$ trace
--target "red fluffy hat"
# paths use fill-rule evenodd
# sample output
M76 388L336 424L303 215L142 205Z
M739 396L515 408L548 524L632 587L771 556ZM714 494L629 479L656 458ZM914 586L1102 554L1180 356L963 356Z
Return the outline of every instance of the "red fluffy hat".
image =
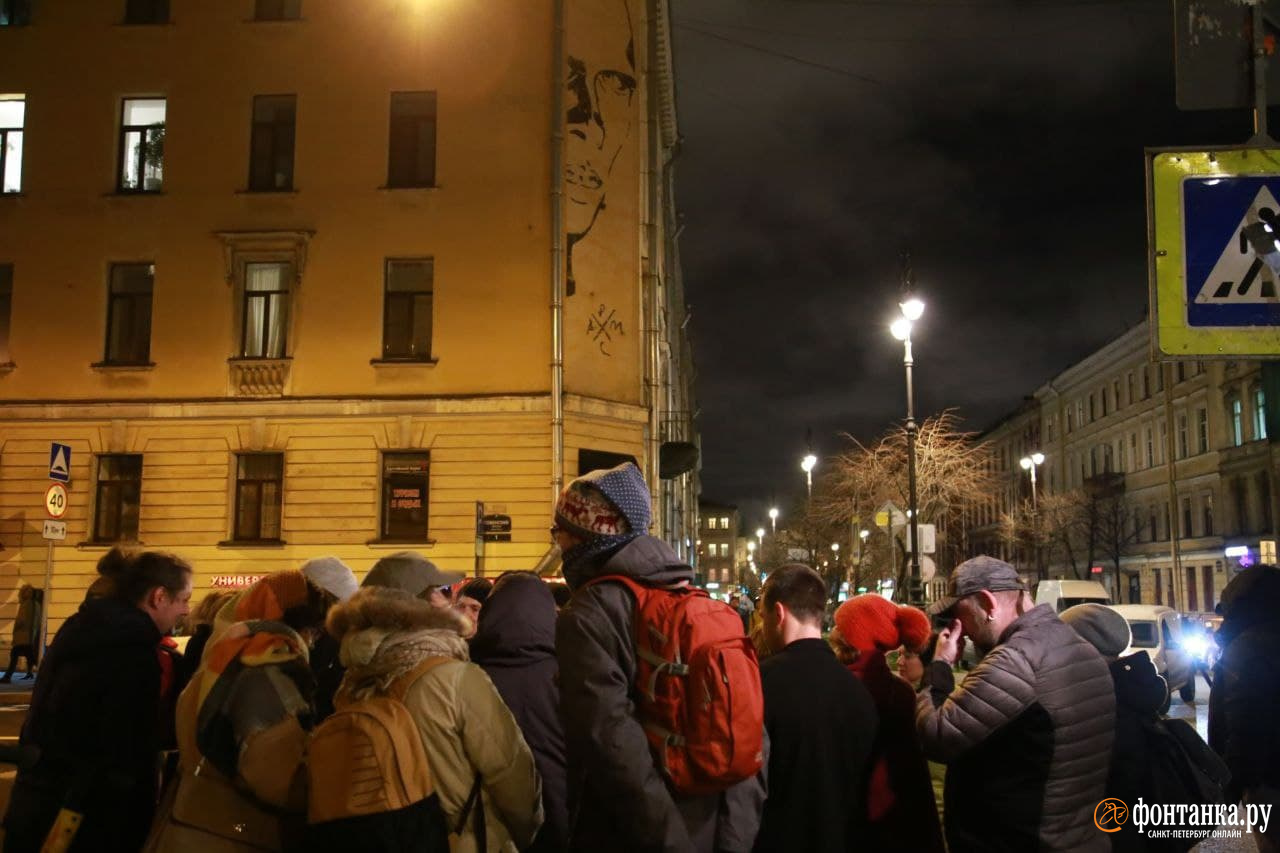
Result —
M913 650L921 649L931 637L931 627L929 619L923 611L914 607L896 604L877 594L869 593L856 596L844 602L835 612L835 625L846 645L859 650L868 651L872 650L887 651L903 646Z

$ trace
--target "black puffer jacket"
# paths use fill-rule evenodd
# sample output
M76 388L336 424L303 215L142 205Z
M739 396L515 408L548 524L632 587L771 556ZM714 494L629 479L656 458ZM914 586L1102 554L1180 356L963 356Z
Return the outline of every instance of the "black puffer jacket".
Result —
M1226 762L1233 779L1228 801L1233 803L1244 790L1262 785L1280 788L1280 740L1275 736L1274 717L1280 702L1280 568L1262 565L1249 568L1233 579L1223 591L1220 605L1225 619L1215 638L1223 652L1216 666L1209 711L1209 744Z
M40 760L34 768L18 772L5 820L5 851L37 851L62 806L78 807L85 816L72 849L86 851L137 851L145 839L155 808L160 740L160 666L156 651L161 635L152 619L135 605L109 598L87 600L57 633L42 666L20 742L40 749Z
M530 851L537 853L565 850L568 834L566 747L559 711L559 692L556 682L558 667L555 655L555 629L557 613L553 597L545 582L533 574L519 573L504 576L494 588L480 612L478 630L470 645L471 660L485 670L515 719L532 752L542 783L544 823Z
M634 596L621 584L604 583L578 589L559 619L556 635L560 671L561 705L569 751L570 849L585 851L729 852L750 850L757 834L764 795L763 783L757 778L747 780L716 796L684 797L673 794L659 774L645 734L634 713L635 671ZM620 573L657 586L692 580L693 573L664 542L649 536L642 536L571 571L575 579Z
M1113 745L1112 761L1105 796L1117 798L1127 804L1135 804L1140 796L1147 802L1152 801L1153 784L1150 778L1152 767L1147 745L1149 728L1160 716L1160 711L1168 694L1167 683L1158 673L1146 651L1137 653L1111 662L1109 666L1116 693L1116 734ZM1132 822L1128 822L1117 832L1111 834L1112 851L1139 851L1147 849L1147 837L1137 832Z
M1096 829L1092 813L1104 795L1115 725L1115 692L1107 666L1096 650L1059 619L1049 606L1041 605L1021 615L1004 633L997 644L955 689L950 666L935 660L925 676L928 687L917 696L917 729L926 757L949 764L945 786L945 827L950 853L973 851L1107 851L1111 845L1106 835Z

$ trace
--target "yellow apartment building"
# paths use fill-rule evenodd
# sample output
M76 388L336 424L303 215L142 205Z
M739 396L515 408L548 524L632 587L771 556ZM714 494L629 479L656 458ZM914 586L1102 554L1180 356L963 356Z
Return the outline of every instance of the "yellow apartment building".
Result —
M79 605L100 556L117 541L177 551L197 567L197 594L330 553L361 572L386 553L413 548L444 567L486 574L534 566L547 549L551 501L568 477L627 457L638 461L654 491L655 530L691 559L697 532L696 411L671 186L677 134L667 0L0 0L0 601L11 618L19 584L43 585L48 541L43 538L51 443L70 446L66 539L54 542L51 631ZM478 541L480 501L492 541Z

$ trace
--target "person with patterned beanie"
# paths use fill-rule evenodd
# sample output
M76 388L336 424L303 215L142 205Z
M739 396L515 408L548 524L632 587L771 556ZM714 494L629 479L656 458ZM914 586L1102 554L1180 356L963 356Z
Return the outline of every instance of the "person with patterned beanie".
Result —
M635 714L635 596L621 583L586 584L595 577L620 574L652 587L676 587L692 583L695 573L665 542L647 534L652 518L649 489L636 465L627 462L614 468L593 471L568 483L556 503L551 536L562 552L564 577L574 595L557 620L556 631L561 706L568 751L570 851L670 850L741 853L752 849L765 793L759 778L750 778L721 793L698 797L677 794L667 785L655 763L645 732Z
M915 693L913 687L890 671L884 655L900 647L917 653L931 638L931 624L926 614L918 608L893 603L877 593L858 595L844 602L834 613L835 625L829 640L840 662L868 688L881 721L875 739L867 801L868 849L899 849L941 853L945 848L928 766L915 733Z

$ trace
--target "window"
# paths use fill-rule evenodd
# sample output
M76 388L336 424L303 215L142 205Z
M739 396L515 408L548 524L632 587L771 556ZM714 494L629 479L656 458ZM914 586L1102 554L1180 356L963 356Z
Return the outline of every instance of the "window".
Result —
M25 97L20 95L0 95L0 193L18 193L22 188L21 180L25 116Z
M0 26L25 26L30 24L31 14L31 0L0 0Z
M1180 383L1186 380L1185 362L1178 362L1176 365L1176 381Z
M1238 477L1231 480L1232 495L1237 522L1236 529L1237 533L1247 533L1251 528L1250 521L1248 516L1247 487L1244 478Z
M1144 366L1141 371L1142 397L1144 400L1150 398L1150 383L1149 370L1147 366Z
M1088 410L1089 422L1093 422L1096 418L1095 407L1095 395L1091 392L1088 397Z
M409 452L405 453L386 453L383 457L383 488L381 537L386 540L426 541L428 536L429 452Z
M1159 442L1156 449L1156 457L1158 462L1162 464L1167 461L1168 447L1168 424L1166 420L1162 419L1158 422L1159 428Z
M1197 423L1198 449L1201 454L1209 450L1207 408L1201 408L1197 410Z
M1130 625L1132 636L1132 648L1158 648L1159 644L1156 633L1156 623L1152 621L1132 621Z
M728 531L729 527L729 517L720 517L720 529Z
M1256 440L1263 440L1267 438L1266 415L1266 406L1265 391L1261 386L1254 389L1254 421L1253 438Z
M1153 467L1155 463L1153 435L1152 427L1147 426L1144 433L1146 452L1146 467L1149 468Z
M1267 471L1262 471L1257 474L1257 486L1259 495L1261 514L1259 529L1264 530L1271 529L1272 519L1272 501L1270 477Z
M1082 427L1085 425L1084 410L1084 404L1083 399L1078 399L1076 402L1076 418L1078 426Z
M122 108L119 149L118 192L159 192L162 188L165 133L166 99L124 99Z
M0 264L0 365L11 364L12 360L9 345L9 337L11 321L12 305L13 266L9 264Z
M110 454L98 456L98 465L93 533L93 541L104 542L138 541L142 465L142 456L138 454Z
M255 0L255 20L296 20L300 18L301 6L301 0Z
M1184 538L1191 538L1194 534L1192 526L1193 522L1192 507L1191 497L1182 497L1182 534Z
M1242 403L1237 397L1230 401L1230 413L1233 446L1239 447L1244 443L1242 420Z
M149 263L112 264L110 274L107 319L107 331L104 364L142 365L150 362L149 354L154 266Z
M283 453L253 453L236 455L237 465L233 540L238 541L279 541L281 537Z
M385 266L383 357L387 359L431 361L433 293L433 259L427 259L387 260Z
M1185 459L1189 454L1188 420L1186 413L1180 413L1177 418L1177 459Z
M1156 379L1156 392L1158 393L1164 391L1164 380L1163 369L1161 365L1158 364L1153 366Z
M1153 505L1149 510L1149 521L1150 541L1153 542L1157 541L1158 537L1158 533L1156 509Z
M169 0L126 0L125 24L136 25L165 24L169 22Z
M1124 441L1122 437L1116 439L1114 457L1113 455L1115 470L1120 473L1124 473L1127 469L1125 464Z
M1065 411L1065 433L1070 434L1074 425L1072 408L1068 405Z
M1213 507L1213 496L1211 493L1204 495L1202 503L1202 512L1203 536L1214 536Z
M292 267L286 263L245 263L242 348L241 355L245 358L268 358L277 359L286 357L286 348L290 290L289 282L292 277Z
M1134 374L1131 370L1126 376L1127 398L1128 405L1132 405L1136 402L1135 391Z
M436 149L437 113L435 92L403 92L391 94L388 166L388 187L433 187L436 179Z
M1137 450L1137 433L1131 432L1129 436L1128 463L1128 470L1133 471L1139 470L1139 466Z
M254 98L249 191L292 191L293 183L296 108L296 97L292 95L258 96Z
M1121 396L1119 379L1112 380L1112 392L1113 410L1118 411L1121 407Z
M1173 536L1171 521L1170 505L1168 501L1166 501L1163 506L1163 516L1165 540L1170 540Z

